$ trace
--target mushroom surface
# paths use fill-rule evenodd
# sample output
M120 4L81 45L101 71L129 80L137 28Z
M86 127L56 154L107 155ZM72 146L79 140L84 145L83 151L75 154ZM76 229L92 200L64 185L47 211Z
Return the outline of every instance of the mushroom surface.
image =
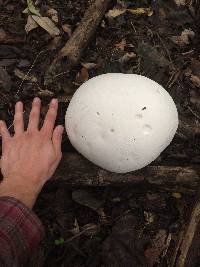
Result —
M147 165L157 158L162 151L169 145L174 136L178 126L178 115L175 103L167 91L160 85L154 81L141 75L132 74L110 73L95 77L82 84L75 93L67 109L65 120L66 128L68 136L73 146L85 157L97 165L107 170L118 173L125 173L139 169Z

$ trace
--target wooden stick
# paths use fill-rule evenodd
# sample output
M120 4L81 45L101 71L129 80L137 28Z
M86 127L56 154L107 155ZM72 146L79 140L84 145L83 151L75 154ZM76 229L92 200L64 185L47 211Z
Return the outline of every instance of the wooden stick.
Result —
M196 235L197 229L200 225L200 200L198 200L195 205L191 214L190 220L188 225L182 238L181 244L178 251L178 257L176 262L175 267L180 267L193 266L191 265L192 263L192 258L190 258L189 251L191 247L192 249L194 239ZM194 249L198 251L198 248L200 244L199 239L197 243L197 244L194 245ZM193 255L196 253L192 253L192 255L193 257L197 257L200 255ZM191 261L191 263L187 264L188 260Z
M116 185L121 185L127 183L137 183L160 187L169 190L173 190L183 191L194 192L200 184L200 166L195 165L193 166L148 166L138 171L133 172L125 174L118 174L109 172L98 167L77 153L64 153L62 160L54 176L54 179L59 180L65 183L72 185L91 185L95 186Z
M96 0L87 10L84 16L79 25L72 35L68 42L66 44L60 51L50 66L45 75L45 82L44 80L45 85L51 84L53 82L54 78L58 73L65 72L77 64L78 64L82 51L85 49L94 33L95 33L96 29L105 13L111 0ZM63 58L65 61L65 69L61 66Z

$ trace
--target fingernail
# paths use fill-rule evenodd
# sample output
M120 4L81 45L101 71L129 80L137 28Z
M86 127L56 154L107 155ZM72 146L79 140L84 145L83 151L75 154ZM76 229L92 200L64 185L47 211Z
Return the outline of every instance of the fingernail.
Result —
M3 125L4 121L3 123L3 120L0 120L0 126Z
M33 101L35 103L39 103L40 102L40 98L39 97L35 97Z
M22 103L23 102L19 101L16 103L17 108L21 107Z
M57 99L52 99L51 103L52 105L56 105L58 101Z

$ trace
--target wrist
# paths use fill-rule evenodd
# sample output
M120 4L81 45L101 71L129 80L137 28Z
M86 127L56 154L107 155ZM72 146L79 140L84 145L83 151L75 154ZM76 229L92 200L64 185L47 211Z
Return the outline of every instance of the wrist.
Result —
M26 181L23 179L18 179L16 176L15 179L7 179L5 178L0 184L0 196L7 196L12 197L17 199L27 206L27 207L32 208L40 191L41 191L43 184L38 184L36 185Z

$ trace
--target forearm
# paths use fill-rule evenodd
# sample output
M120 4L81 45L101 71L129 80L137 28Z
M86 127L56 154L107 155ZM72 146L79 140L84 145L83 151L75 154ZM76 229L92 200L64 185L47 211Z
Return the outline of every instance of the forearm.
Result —
M1 266L9 267L13 266L20 267L25 266L28 257L34 248L36 248L38 244L42 238L44 234L44 230L42 225L40 221L34 213L19 201L13 198L7 197L0 197L0 262Z

